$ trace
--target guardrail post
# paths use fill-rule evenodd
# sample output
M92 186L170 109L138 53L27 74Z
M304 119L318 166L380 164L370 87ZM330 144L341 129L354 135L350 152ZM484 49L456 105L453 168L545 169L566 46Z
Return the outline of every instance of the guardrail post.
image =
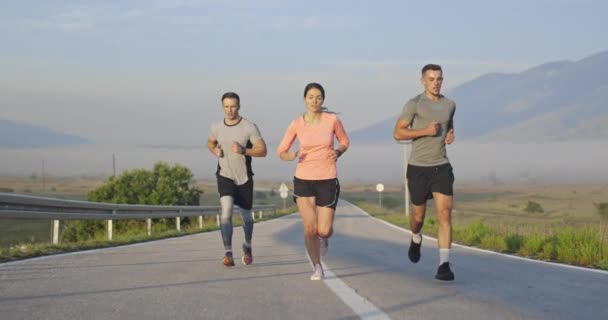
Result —
M218 228L220 225L220 215L216 215L216 221Z
M203 218L202 216L198 216L199 228L199 229L203 229Z
M151 236L151 228L152 220L149 218L145 220L147 220L147 235L150 236Z
M180 217L176 217L176 229L178 232L181 231L181 221Z
M107 220L107 238L110 242L112 240L113 236L113 221L111 220Z
M53 220L52 237L52 242L55 246L56 245L59 243L59 220Z

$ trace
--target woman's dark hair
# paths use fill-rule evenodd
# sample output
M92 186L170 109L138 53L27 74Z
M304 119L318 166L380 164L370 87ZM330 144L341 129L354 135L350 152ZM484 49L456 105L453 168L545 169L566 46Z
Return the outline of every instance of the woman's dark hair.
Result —
M224 93L221 100L223 103L224 99L235 99L237 100L237 104L240 105L240 99L239 95L233 92L226 92L228 93Z
M304 96L305 98L309 90L313 89L317 89L320 91L323 98L324 100L325 98L325 93L324 89L320 84L316 83L310 83L306 85L304 92Z

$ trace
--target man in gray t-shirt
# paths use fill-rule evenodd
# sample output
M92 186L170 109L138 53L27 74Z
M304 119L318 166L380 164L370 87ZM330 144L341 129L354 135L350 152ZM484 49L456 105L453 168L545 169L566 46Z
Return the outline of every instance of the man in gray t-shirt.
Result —
M234 266L232 251L232 213L234 204L239 205L245 236L245 242L242 246L243 252L242 261L246 266L253 262L251 243L253 228L253 219L251 213L253 198L253 172L251 166L251 157L265 157L267 152L265 143L256 125L248 120L240 116L240 97L235 93L229 92L222 95L222 107L225 115L223 121L212 124L207 146L210 152L218 158L218 162L216 174L218 189L222 210L220 227L225 251L225 255L222 262L225 267Z
M427 200L434 198L439 222L438 235L438 242L440 257L440 264L435 278L439 280L454 280L454 275L450 268L449 256L452 239L451 214L453 202L453 191L454 175L446 153L446 144L451 144L455 140L453 119L456 107L454 102L440 93L444 73L439 65L430 64L423 67L421 81L426 91L406 102L401 117L397 120L393 134L395 140L412 140L412 154L408 161L407 174L408 185L413 205L413 213L410 217L410 225L412 236L408 253L410 260L414 263L419 262L422 237L421 230L423 226L425 217Z

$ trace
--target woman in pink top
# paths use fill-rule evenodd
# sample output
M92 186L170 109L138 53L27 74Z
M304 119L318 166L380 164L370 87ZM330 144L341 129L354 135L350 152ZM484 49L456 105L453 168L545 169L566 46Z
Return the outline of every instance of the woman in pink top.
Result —
M324 276L319 257L327 253L328 239L333 233L332 225L340 190L337 174L336 164L337 160L347 149L349 145L349 139L340 120L334 113L324 112L323 104L325 97L324 89L320 84L311 83L306 86L304 91L305 113L291 122L277 150L280 158L286 161L292 161L298 158L298 163L294 179L294 198L303 221L306 247L314 268L311 280L322 280ZM300 147L300 151L289 151L297 136ZM334 149L334 136L339 141L340 145Z

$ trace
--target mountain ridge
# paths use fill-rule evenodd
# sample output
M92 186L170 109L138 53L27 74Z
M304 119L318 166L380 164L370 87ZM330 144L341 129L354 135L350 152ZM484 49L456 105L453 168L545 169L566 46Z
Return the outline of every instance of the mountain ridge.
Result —
M604 75L608 73L608 51L602 51L575 62L563 60L544 63L518 73L487 73L444 92L448 97L456 102L455 129L459 139L490 141L531 142L608 138L608 132L600 119L608 119L608 82ZM377 122L367 127L352 132L351 137L353 141L368 143L388 142L392 140L392 131L396 120L399 115L395 113L393 117Z
M29 124L4 119L0 119L0 147L17 148L32 148L41 147L91 143L90 139L74 135L55 131L48 128L36 126Z

